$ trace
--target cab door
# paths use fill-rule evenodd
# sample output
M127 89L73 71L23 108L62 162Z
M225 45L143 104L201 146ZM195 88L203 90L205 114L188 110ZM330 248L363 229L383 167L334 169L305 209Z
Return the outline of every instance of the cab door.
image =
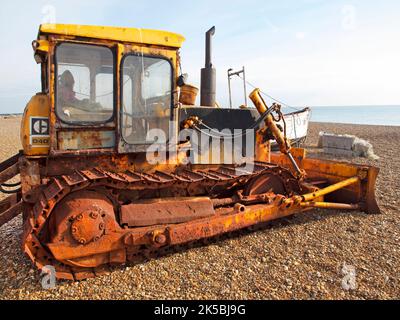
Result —
M120 153L139 153L146 152L150 146L158 145L160 148L164 148L176 130L174 123L175 115L175 106L176 51L163 49L146 48L127 46L120 63L120 81L121 85L120 100L120 139L118 148Z

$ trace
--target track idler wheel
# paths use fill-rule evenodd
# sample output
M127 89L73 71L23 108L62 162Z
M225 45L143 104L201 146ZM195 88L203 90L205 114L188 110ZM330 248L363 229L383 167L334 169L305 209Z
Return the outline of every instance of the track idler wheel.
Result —
M246 186L244 190L244 195L246 196L257 195L261 194L272 193L284 195L287 193L284 183L281 177L273 174L264 174L251 180Z
M264 194L271 193L288 197L300 192L301 188L298 180L289 171L282 169L278 171L274 172L267 172L252 179L247 183L244 189L243 196L251 196Z
M115 215L114 205L104 194L94 191L83 191L70 194L57 205L51 215L49 224L50 242L53 244L62 243L68 246L68 250L74 250L77 254L84 246L96 244L101 245L104 235L111 232L117 232L121 230L116 220ZM96 267L103 264L114 262L120 263L124 254L119 253L118 262L109 257L117 254L108 252L107 253L90 256L86 256L61 262L69 265L79 267Z

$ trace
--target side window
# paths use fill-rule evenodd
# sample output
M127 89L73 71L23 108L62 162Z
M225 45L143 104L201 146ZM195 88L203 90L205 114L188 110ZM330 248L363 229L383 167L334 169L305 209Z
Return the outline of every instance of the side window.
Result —
M113 102L114 96L113 91L109 91L111 86L113 88L114 76L111 72L111 74L107 73L100 73L96 75L95 84L96 82L96 103L97 103L101 104L104 108L104 109L108 109L112 111L113 107Z
M129 136L129 135L133 134L133 128L131 124L131 120L133 116L132 112L133 94L132 89L133 91L133 82L131 77L127 75L123 75L123 83L122 90L124 94L123 93L122 102L122 121L124 124L124 131L125 135Z
M165 96L171 94L171 82L165 80L172 76L171 75L170 64L165 60L161 60L148 67L146 71L143 83L142 92L142 96L144 99L148 99Z
M172 99L172 92L173 86L172 79L172 67L168 60L159 58L133 55L129 55L124 58L122 67L123 79L122 100L123 104L122 127L122 135L125 141L130 144L151 144L156 141L150 139L149 130L156 129L162 130L165 138L168 139L169 133L169 124Z
M90 97L90 73L89 68L83 65L77 65L73 66L60 64L58 70L60 74L66 76L69 72L72 76L71 79L73 78L74 85L72 89L77 99L86 99ZM63 90L61 82L60 84L60 90ZM66 83L63 85L67 85ZM60 78L61 81L61 77Z
M109 121L113 117L114 103L114 70L113 55L112 51L108 48L98 46L64 43L57 47L56 52L56 69L57 73L56 94L56 111L59 118L64 121L70 123L101 123Z

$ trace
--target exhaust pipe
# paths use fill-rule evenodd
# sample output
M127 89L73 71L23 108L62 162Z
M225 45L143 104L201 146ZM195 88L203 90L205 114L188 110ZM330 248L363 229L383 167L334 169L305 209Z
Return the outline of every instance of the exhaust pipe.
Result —
M212 37L215 33L215 26L206 32L206 41L205 64L205 68L201 69L201 106L215 107L216 101L216 70L217 69L213 68L211 56L212 56Z

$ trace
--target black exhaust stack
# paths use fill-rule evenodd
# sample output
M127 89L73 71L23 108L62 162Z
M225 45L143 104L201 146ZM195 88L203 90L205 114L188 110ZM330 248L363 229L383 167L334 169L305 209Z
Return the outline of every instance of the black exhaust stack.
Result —
M206 45L205 64L205 68L201 69L201 106L206 106L215 107L216 99L216 69L213 67L211 59L212 53L212 37L215 33L215 26L206 32Z

